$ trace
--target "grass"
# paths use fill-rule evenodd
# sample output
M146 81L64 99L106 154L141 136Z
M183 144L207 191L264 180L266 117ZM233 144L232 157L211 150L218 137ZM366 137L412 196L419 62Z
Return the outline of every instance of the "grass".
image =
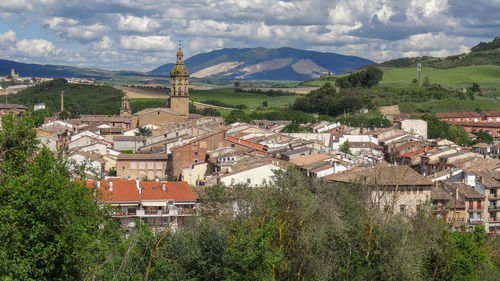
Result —
M461 88L470 87L473 82L479 83L482 88L500 88L500 68L492 65L481 65L477 66L473 66L459 67L448 69L422 68L421 75L421 81L424 82L424 77L428 77L432 84L440 84L444 87L453 88ZM388 68L384 73L384 75L380 85L391 86L406 86L410 85L412 80L417 77L417 73L416 68Z
M442 112L450 112L473 111L477 109L483 110L498 110L500 107L500 100L491 98L485 97L476 96L475 100L465 99L466 100L454 99L449 98L440 100L429 100L425 102L406 102L399 104L399 108L401 112L406 113L431 112L429 113Z
M251 108L261 107L263 101L267 101L269 107L283 107L294 102L300 95L288 96L271 97L266 95L254 93L243 92L239 92L235 93L233 88L215 88L217 89L203 90L190 90L190 99L196 101L202 102L208 100L217 100L229 104L236 105L243 104Z

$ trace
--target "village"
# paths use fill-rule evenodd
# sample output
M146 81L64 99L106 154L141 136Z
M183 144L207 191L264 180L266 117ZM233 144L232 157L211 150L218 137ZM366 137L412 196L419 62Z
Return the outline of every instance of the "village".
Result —
M275 171L296 168L307 176L334 183L363 184L373 187L371 200L381 209L389 213L412 214L427 204L431 204L434 215L456 227L465 227L472 230L475 225L482 224L490 234L500 230L500 144L478 143L470 147L462 147L448 140L427 138L427 123L423 120L410 118L408 114L387 115L394 125L387 128L368 129L324 121L307 124L309 133L284 133L280 131L292 121L255 120L253 124L238 122L227 125L222 117L208 117L189 113L189 73L183 62L183 53L179 48L176 64L171 72L171 86L153 89L168 96L167 108L149 108L132 114L127 96L122 99L120 115L83 115L75 119L59 120L55 117L48 117L36 131L40 144L55 153L62 153L69 162L84 169L87 187L97 188L103 195L99 202L116 207L113 216L120 218L123 228L132 229L139 218L159 231L170 225L175 229L181 227L186 218L198 215L197 194L206 187L214 185L260 187L272 184ZM468 134L482 130L497 137L500 124L500 111L437 113L437 117L442 121L463 126ZM1 104L1 115L12 113L19 115L28 110L28 107L12 104ZM64 111L64 93L61 93L61 112ZM44 109L44 104L36 104L34 110Z

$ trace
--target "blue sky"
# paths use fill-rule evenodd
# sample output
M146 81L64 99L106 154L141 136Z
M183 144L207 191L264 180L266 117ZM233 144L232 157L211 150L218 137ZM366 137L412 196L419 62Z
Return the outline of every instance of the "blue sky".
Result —
M179 39L183 41L183 49L186 57L220 48L265 47L273 48L282 46L360 56L379 62L394 58L425 55L442 56L466 52L480 41L490 41L496 36L500 36L500 0L477 0L473 2L462 0L314 0L294 1L244 0L171 0L167 1L145 0L0 0L0 58L26 62L68 65L116 70L131 70L148 71L165 63L174 61L175 52Z

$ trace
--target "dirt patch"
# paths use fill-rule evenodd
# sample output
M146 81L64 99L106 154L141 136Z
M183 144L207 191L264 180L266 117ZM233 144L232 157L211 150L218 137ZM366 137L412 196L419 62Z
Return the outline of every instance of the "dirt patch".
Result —
M398 105L394 105L392 106L382 106L379 108L380 112L384 115L389 114L398 114L400 113Z
M277 91L280 90L284 92L291 92L299 94L308 94L310 91L318 89L320 87L305 87L287 88L268 88L262 87L260 88L252 88L254 89L258 89L262 91L266 91L273 90ZM244 88L244 90L252 90L249 88Z
M167 98L168 96L168 92L166 89L152 88L131 87L123 86L113 86L118 89L123 90L128 98ZM211 87L201 86L191 86L188 88L195 90L207 90L211 89Z

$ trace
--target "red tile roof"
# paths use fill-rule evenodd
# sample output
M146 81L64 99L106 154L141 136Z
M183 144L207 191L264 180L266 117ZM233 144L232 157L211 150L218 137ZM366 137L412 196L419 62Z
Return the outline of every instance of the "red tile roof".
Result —
M143 200L173 200L177 202L188 201L196 201L196 197L191 188L187 182L166 182L144 181L139 181L139 186L143 188L140 195L135 180L124 180L116 178L118 179L104 180L101 181L99 190L102 196L98 201L107 202L140 202ZM97 184L96 181L89 180L85 182L87 187L93 187ZM109 189L109 181L112 181L112 190ZM166 192L162 188L162 184L165 184Z

